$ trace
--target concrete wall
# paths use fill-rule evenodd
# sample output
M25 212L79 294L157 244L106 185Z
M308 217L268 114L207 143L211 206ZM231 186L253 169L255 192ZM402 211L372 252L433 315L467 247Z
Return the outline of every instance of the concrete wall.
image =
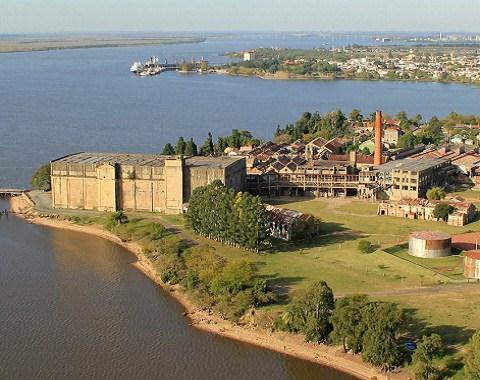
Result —
M105 163L97 166L86 164L52 162L52 195L53 207L58 208L99 210L104 211L113 211L117 210L173 213L177 214L182 212L184 203L188 201L192 191L197 187L206 185L217 179L238 191L243 190L246 175L245 160L238 160L225 167L208 164L203 165L200 159L198 165L186 166L184 158L165 158L164 166L136 166Z
M480 279L480 259L476 259L471 257L465 256L464 259L464 276L467 278L471 278Z

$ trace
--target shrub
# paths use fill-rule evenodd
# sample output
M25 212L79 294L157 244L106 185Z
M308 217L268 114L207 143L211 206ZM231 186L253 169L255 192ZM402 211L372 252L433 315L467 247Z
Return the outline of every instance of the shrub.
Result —
M50 164L44 164L39 167L35 172L31 179L31 184L32 188L40 190L47 191L51 189L51 168Z
M361 253L366 254L371 253L375 251L375 248L370 241L365 240L361 240L358 244L358 248Z
M119 225L128 223L128 218L121 209L118 211L109 213L107 217L106 227L109 229L113 229L114 227Z
M426 196L427 194L427 199L432 200L439 200L444 199L446 195L445 191L438 187L434 187L427 190Z
M437 218L446 221L448 218L449 214L453 213L454 209L453 206L450 205L446 203L438 203L440 204L436 205L433 213L436 219Z

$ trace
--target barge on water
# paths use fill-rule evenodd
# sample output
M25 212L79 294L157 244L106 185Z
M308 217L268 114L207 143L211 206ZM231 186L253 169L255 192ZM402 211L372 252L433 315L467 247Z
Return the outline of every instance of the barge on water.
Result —
M153 56L143 64L140 62L134 62L130 69L132 73L138 76L153 76L161 74L164 69L160 63L158 57Z

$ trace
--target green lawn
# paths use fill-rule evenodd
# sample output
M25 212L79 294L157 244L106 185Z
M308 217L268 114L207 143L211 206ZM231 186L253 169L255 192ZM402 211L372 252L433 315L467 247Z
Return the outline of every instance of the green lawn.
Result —
M337 296L356 293L383 292L452 282L461 278L461 257L428 260L409 257L404 248L392 252L389 248L406 243L410 231L427 230L437 230L455 234L479 229L480 221L463 227L455 227L440 223L381 216L376 216L376 205L367 201L348 199L283 199L267 200L269 203L315 215L323 220L323 235L309 241L291 243L275 242L273 249L260 255L196 236L184 228L183 217L164 215L158 216L150 214L149 218L163 220L178 228L185 238L213 246L218 253L230 260L243 259L257 263L261 274L270 280L283 294L307 286L314 281L325 280L333 289ZM422 319L425 327L434 326L438 329L444 329L450 342L465 343L471 328L480 328L480 286L465 294L456 292L413 296L398 295L382 296L383 299L398 303L409 310L418 318ZM373 254L361 254L357 248L359 240L368 240L379 248ZM273 309L282 309L281 304Z
M412 263L429 269L437 273L441 276L444 276L449 279L454 280L465 281L463 274L463 256L458 255L456 254L451 256L440 258L430 259L411 256L408 252L408 244L406 243L385 249L385 252Z
M458 189L449 193L446 195L450 197L455 196L459 196L466 199L473 200L480 200L480 190L464 189Z
M377 216L375 203L348 199L326 199L293 201L289 198L286 201L278 200L268 202L316 215L323 220L323 235L309 242L290 243L277 243L273 251L258 256L242 250L201 239L202 242L212 244L220 254L230 259L245 259L257 262L262 274L272 279L274 283L288 290L304 287L314 281L321 280L327 281L337 294L358 293L438 284L459 278L458 258L446 259L438 269L439 261L430 266L387 253L380 249L371 254L361 254L357 247L359 241L365 239L369 240L380 248L386 248L407 241L409 232L421 229L435 229L461 233L462 228L452 227L442 223L436 223ZM441 271L448 270L452 271L446 277Z
M380 299L391 302L395 302L410 311L412 316L420 321L417 326L417 331L418 335L424 334L428 329L440 333L446 342L450 344L457 344L464 345L475 329L480 329L480 307L478 307L480 300L480 286L473 284L471 290L464 290L460 292L453 290L451 292L431 295L425 294L418 294L413 297L398 296L378 297Z

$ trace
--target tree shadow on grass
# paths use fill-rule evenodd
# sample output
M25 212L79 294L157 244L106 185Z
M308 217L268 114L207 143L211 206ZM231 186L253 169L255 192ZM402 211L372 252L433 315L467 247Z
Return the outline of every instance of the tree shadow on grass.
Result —
M316 247L324 247L334 245L339 245L349 241L356 240L368 236L358 232L349 231L346 229L340 232L326 235L321 235L308 239L289 241L284 241L279 239L275 239L272 248L268 251L271 253L278 253L299 251L301 255L303 250L305 250Z
M414 308L407 308L402 310L404 310L407 320L407 324L406 328L409 333L405 336L405 340L410 340L418 342L424 335L437 334L441 336L443 344L443 354L445 358L445 366L442 370L442 378L450 378L460 371L464 364L458 358L458 347L468 343L475 330L459 326L445 325L429 325L426 320L418 317L418 310Z
M301 282L306 278L299 276L279 276L278 272L276 274L261 276L269 281L269 286L270 290L276 294L278 298L277 304L284 305L288 303L289 299L289 295L292 286Z

